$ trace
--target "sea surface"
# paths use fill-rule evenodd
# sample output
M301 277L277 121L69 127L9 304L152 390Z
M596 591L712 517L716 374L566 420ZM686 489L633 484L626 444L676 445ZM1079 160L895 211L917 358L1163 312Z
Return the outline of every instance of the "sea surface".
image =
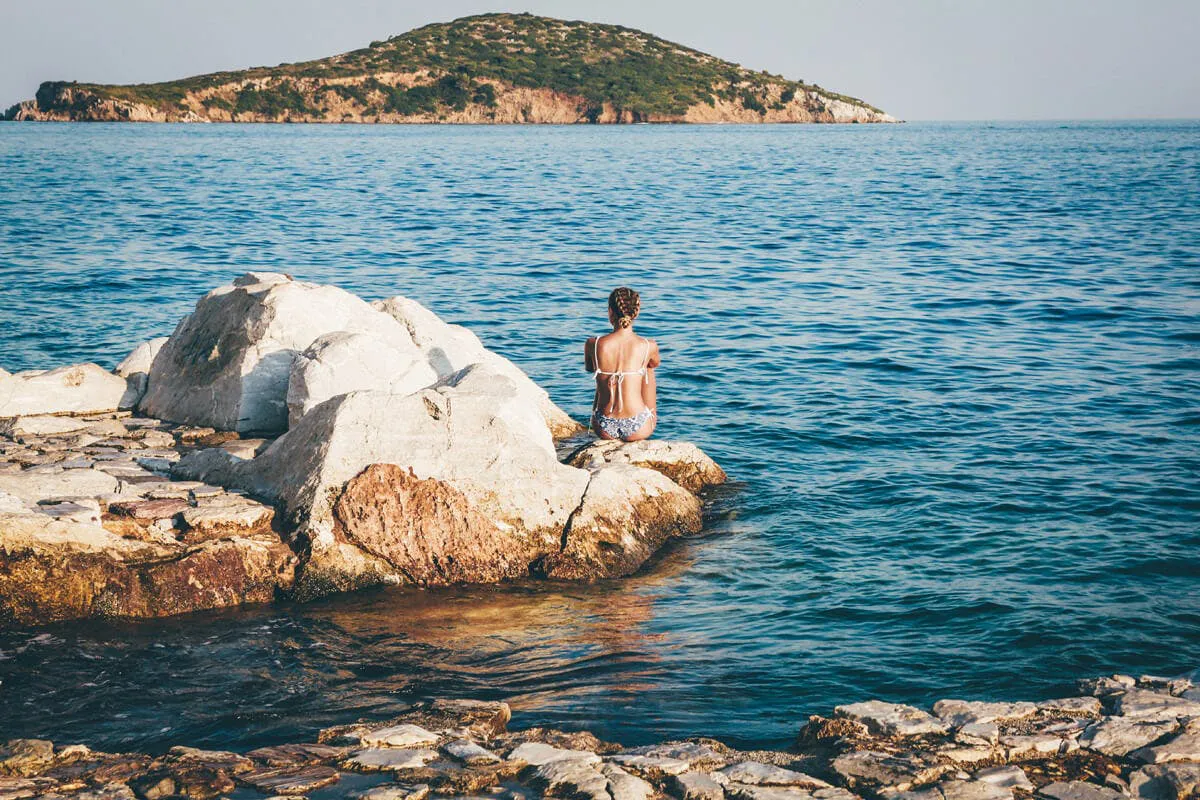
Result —
M320 726L390 713L414 699L443 695L511 700L520 724L584 728L628 744L700 734L752 746L786 746L808 715L868 697L924 704L942 697L1036 699L1073 693L1075 679L1105 673L1193 674L1200 665L1200 122L737 127L516 127L0 125L0 365L12 371L92 360L111 367L141 340L167 334L204 292L250 269L283 271L376 298L404 293L472 330L539 380L568 412L587 416L591 383L580 365L584 337L604 330L607 291L632 286L644 297L637 329L661 342L659 437L695 441L728 469L733 482L709 498L707 533L671 548L635 578L589 585L378 591L301 606L279 605L132 624L91 622L0 634L0 731L108 748L161 750L177 742L238 749L312 736Z

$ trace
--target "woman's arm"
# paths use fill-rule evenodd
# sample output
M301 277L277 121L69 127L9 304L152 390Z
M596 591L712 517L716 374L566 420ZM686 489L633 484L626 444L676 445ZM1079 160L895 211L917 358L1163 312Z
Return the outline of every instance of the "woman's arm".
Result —
M651 345L647 362L647 367L653 369L661 365L661 356L658 344L656 340L650 340Z
M596 368L593 358L595 351L595 347L596 337L590 337L585 341L584 350L584 363L586 372L595 372Z

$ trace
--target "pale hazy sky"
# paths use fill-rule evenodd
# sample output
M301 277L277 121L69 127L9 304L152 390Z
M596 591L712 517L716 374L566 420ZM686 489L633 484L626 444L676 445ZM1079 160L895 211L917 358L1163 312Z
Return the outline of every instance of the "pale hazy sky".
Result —
M862 98L907 120L956 119L1200 118L1200 0L693 0L438 0L0 0L0 108L32 97L40 81L60 79L115 83L160 81L205 72L312 59L354 49L423 24L486 11L525 11L557 17L617 23L641 29L756 69L765 69Z

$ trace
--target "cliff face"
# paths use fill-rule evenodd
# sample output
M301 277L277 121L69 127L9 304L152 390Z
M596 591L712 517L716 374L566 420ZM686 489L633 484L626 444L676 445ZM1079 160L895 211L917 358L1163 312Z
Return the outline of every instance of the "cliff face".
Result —
M60 82L43 82L34 99L12 106L4 118L15 120L183 122L487 123L784 122L895 122L894 118L867 103L806 83L751 70L629 28L522 15L489 14L421 28L362 49L316 61L205 75L165 83L122 86Z

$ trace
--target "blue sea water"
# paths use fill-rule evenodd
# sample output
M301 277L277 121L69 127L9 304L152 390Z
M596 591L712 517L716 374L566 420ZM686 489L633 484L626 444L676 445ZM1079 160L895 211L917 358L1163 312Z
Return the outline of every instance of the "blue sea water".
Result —
M1200 130L1198 122L748 127L475 127L0 125L0 366L14 370L93 360L111 367L140 340L166 334L203 292L249 269L280 270L376 298L402 293L467 326L526 370L573 414L586 416L591 387L579 364L583 338L603 329L606 292L621 283L643 292L639 330L661 341L659 436L694 440L727 468L734 481L709 499L707 535L676 545L635 578L598 584L376 592L304 605L235 610L137 624L92 622L0 635L0 730L110 748L164 748L176 742L238 748L308 737L320 726L388 712L413 699L435 695L510 699L520 724L585 728L626 743L708 734L742 745L786 745L809 714L867 697L922 703L942 697L1033 699L1072 693L1076 678L1108 672L1187 674L1200 666Z

